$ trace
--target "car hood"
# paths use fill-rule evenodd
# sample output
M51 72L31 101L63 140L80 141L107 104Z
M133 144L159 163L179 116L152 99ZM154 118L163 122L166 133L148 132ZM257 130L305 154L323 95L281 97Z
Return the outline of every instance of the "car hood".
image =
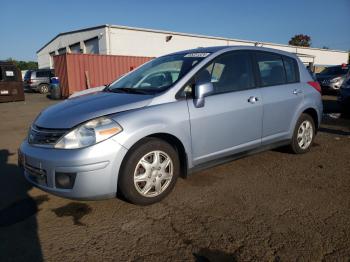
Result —
M344 76L342 75L329 75L317 74L316 77L318 81L325 80L329 80L337 77Z
M71 128L81 123L97 117L143 107L149 104L154 96L148 95L103 92L99 92L91 94L85 95L74 98L68 99L55 105L49 107L40 113L34 124L40 127L47 128L53 128L57 129L64 128Z

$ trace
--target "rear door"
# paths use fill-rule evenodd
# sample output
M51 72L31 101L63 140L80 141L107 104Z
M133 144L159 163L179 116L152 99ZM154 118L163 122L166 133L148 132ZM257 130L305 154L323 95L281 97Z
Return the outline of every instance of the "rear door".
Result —
M258 51L260 52L255 52L256 64L261 89L261 93L263 101L263 116L262 139L263 144L279 141L283 139L287 139L290 132L291 124L296 111L300 107L303 102L303 91L300 85L298 66L296 60L290 57L268 52Z
M196 76L195 82L212 82L215 89L215 93L205 98L205 103L204 107L196 108L192 99L187 99L190 117L192 142L193 164L198 164L234 153L259 146L261 142L262 120L262 106L260 90L257 86L253 72L252 59L252 54L248 51L234 51L222 55L217 58L211 63L200 71Z

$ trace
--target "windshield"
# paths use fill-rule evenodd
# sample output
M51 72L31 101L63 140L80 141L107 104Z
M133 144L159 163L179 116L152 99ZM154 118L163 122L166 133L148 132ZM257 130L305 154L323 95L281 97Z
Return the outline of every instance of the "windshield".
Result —
M339 75L346 74L348 70L348 68L346 67L337 66L333 67L328 67L324 69L324 70L320 72L320 74L325 75Z
M113 92L125 92L147 94L155 94L166 90L172 86L186 74L197 64L210 54L208 53L192 53L190 54L180 54L164 56L153 60L131 73L107 87L106 91Z

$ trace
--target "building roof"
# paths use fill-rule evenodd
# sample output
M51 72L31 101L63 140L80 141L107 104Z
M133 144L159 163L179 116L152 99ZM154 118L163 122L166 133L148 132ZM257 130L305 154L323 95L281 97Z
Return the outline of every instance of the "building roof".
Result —
M310 47L292 46L293 45L280 44L276 43L255 41L249 40L245 40L230 38L210 36L197 34L191 34L187 33L175 32L163 30L149 29L125 26L104 24L99 26L91 27L60 33L57 35L37 51L38 53L56 39L61 36L80 32L89 31L93 30L107 27L112 28L132 30L138 31L149 32L159 33L163 33L171 35L176 35L192 37L204 38L209 39L213 39L229 41L234 41L238 42L256 44L254 43L265 45L271 45L287 47L298 48L305 49L320 50L335 52L340 52L347 53L347 51L340 50L326 49Z

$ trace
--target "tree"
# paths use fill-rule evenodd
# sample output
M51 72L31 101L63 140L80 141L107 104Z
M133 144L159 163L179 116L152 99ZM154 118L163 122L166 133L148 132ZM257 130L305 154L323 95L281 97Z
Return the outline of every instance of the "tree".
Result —
M291 45L297 46L310 47L311 45L311 37L307 35L299 34L294 36L293 36L288 43Z
M38 63L34 61L18 61L14 59L10 58L8 58L7 61L11 61L12 62L21 70L27 70L34 69L38 69Z

